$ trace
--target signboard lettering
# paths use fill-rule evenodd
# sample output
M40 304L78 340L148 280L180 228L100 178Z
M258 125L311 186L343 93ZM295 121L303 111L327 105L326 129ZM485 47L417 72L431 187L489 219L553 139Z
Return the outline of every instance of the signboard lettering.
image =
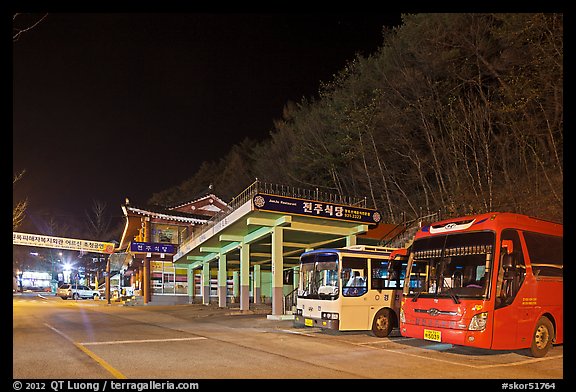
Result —
M84 251L89 252L110 254L114 253L114 243L108 242L102 242L68 238L56 237L25 233L13 232L13 245L20 245L62 249Z
M130 248L131 252L136 253L154 253L171 254L175 254L175 248L173 244L161 243L139 242L131 242Z
M380 213L376 210L359 207L342 205L332 203L309 200L280 196L264 194L256 194L253 199L254 208L259 210L288 213L298 215L341 220L371 224L378 224L381 219Z

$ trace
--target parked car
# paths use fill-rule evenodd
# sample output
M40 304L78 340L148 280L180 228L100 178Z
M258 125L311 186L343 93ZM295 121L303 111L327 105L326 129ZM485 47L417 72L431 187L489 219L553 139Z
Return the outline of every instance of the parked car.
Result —
M57 290L56 295L60 297L65 300L69 298L76 299L82 298L86 298L99 299L100 295L98 290L94 290L84 285L68 284L62 284Z

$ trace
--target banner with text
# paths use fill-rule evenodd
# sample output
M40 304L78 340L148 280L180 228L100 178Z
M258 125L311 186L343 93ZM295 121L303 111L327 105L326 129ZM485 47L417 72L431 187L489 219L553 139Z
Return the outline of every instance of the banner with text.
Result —
M377 210L318 201L264 194L256 194L253 199L253 204L256 209L265 211L280 212L298 215L340 220L370 224L378 224L381 219L381 215Z
M73 250L89 252L110 254L114 253L114 243L108 242L102 242L78 239L56 237L25 233L13 232L13 245L20 245Z

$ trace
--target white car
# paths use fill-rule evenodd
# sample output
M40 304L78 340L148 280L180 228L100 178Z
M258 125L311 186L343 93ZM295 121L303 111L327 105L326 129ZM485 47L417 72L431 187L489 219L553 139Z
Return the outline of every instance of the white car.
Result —
M68 284L64 284L58 288L56 294L58 296L65 300L69 298L76 299L84 298L99 299L100 295L98 290L94 290L84 285Z

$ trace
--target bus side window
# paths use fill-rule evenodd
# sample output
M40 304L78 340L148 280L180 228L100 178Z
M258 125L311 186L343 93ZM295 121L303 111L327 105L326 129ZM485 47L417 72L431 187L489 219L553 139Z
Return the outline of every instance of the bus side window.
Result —
M528 254L530 258L530 262L534 276L539 277L545 276L550 277L563 277L563 237L560 237L525 231L523 235L526 245Z
M367 286L366 288L367 281L368 263L367 258L348 257L344 256L342 259L342 271L341 275L342 283L342 292L344 296L361 296L367 292Z
M526 269L519 236L516 230L511 229L507 229L502 231L501 240L501 245L513 244L511 252L508 247L501 246L501 251L500 262L497 285L496 304L496 308L500 308L508 305L512 303L524 280Z

